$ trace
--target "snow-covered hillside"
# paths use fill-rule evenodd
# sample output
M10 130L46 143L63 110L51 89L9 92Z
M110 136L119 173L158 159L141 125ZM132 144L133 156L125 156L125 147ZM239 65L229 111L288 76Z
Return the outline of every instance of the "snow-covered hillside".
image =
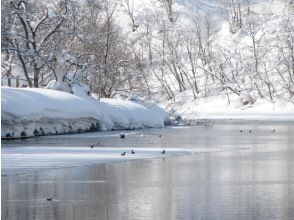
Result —
M294 43L293 36L294 31L293 27L294 15L291 3L279 0L267 1L263 0L249 1L223 1L219 0L199 1L180 0L170 1L155 1L141 0L139 1L123 1L122 8L120 23L133 41L136 49L144 54L150 62L149 69L150 79L148 88L158 102L164 103L166 110L176 117L180 117L187 120L196 120L200 118L231 118L270 119L274 120L283 119L293 119L294 105L294 72L293 47ZM169 15L165 2L173 2ZM131 30L134 23L138 26L135 30Z
M168 119L168 115L160 107L153 105L148 108L140 104L124 100L119 100L103 99L99 101L89 96L85 99L86 94L81 97L76 95L54 90L45 89L27 88L20 89L3 87L1 91L2 116L1 121L2 128L1 133L1 138L10 138L27 137L51 134L73 133L87 131L112 130L146 128L161 128Z

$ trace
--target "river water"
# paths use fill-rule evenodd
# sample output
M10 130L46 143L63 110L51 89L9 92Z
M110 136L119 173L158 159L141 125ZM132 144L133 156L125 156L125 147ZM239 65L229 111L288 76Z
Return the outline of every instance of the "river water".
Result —
M111 220L126 219L162 220L171 219L294 219L294 123L240 122L220 122L209 126L174 128L168 128L153 130L129 131L124 141L118 137L119 132L93 133L62 136L51 136L32 139L11 141L2 145L2 219L59 219L66 220L107 219ZM211 151L194 152L190 154L175 154L165 157L156 157L99 164L90 163L67 167L45 167L29 170L20 173L15 171L22 170L21 163L21 157L25 151L26 147L43 147L46 153L47 147L68 147L83 146L99 140L99 147L132 148L136 149L154 147L160 149L178 148L201 149L220 149ZM16 160L6 160L6 153L12 148L20 152ZM18 164L17 166L8 165L11 163ZM53 198L47 202L46 198Z

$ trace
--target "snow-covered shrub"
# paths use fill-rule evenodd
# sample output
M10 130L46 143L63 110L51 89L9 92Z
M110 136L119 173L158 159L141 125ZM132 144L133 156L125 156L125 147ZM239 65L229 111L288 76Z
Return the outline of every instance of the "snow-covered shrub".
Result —
M71 93L80 97L87 98L90 96L90 88L84 84L73 81L67 82L69 83L62 82L58 82L55 80L51 80L45 88L64 92L69 93Z
M68 84L64 82L58 82L55 80L53 80L49 82L45 88L48 89L56 90L68 93L71 93L71 90L69 84Z
M71 90L73 94L79 96L79 97L88 98L90 95L90 88L88 86L78 83L80 84L76 84L71 87Z
M253 94L247 93L242 93L240 96L240 102L244 105L249 105L249 104L251 105L255 103L257 98Z

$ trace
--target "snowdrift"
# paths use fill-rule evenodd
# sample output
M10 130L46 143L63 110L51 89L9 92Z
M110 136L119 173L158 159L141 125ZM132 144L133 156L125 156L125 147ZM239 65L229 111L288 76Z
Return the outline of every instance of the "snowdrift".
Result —
M90 96L87 97L75 95L59 91L46 89L26 88L5 88L1 88L2 94L1 100L2 108L1 112L2 116L1 121L2 130L1 134L1 138L11 138L28 137L51 134L56 134L75 133L87 131L112 130L146 128L158 128L163 127L168 118L168 114L162 109L157 107L155 112L152 107L150 109L142 105L128 101L105 99L99 101Z

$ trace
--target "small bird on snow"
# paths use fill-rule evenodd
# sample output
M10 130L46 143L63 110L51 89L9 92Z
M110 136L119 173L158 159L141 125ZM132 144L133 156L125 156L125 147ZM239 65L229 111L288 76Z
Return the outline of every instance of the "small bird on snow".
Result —
M165 154L166 152L167 151L163 150L162 149L161 154Z
M124 139L125 138L125 134L123 133L121 133L120 136L120 138Z
M124 152L120 155L123 156L127 155L126 154L126 152Z
M52 201L54 199L51 197L49 198L47 198L46 201Z
M132 148L131 153L131 154L135 154L134 150Z

